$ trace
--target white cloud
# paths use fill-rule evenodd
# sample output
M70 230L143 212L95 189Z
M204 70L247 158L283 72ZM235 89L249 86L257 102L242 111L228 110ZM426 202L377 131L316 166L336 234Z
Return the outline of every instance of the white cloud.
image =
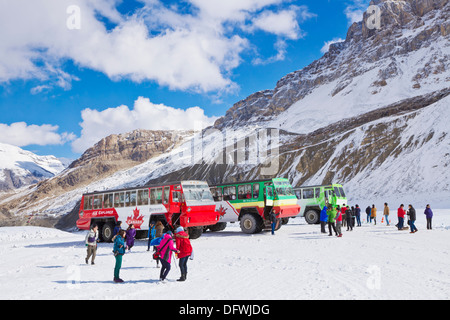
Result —
M4 124L0 124L0 140L1 142L21 147L31 145L61 145L76 138L73 133L65 133L59 134L58 132L59 126L46 124L42 125L29 125L24 122L17 122L10 125Z
M233 90L237 86L231 79L231 72L242 62L241 54L251 46L245 32L245 25L254 22L254 27L290 40L300 39L301 34L298 22L308 17L307 8L291 6L287 9L282 9L290 0L193 0L183 2L192 8L186 12L177 5L166 6L161 0L140 0L145 6L131 15L123 15L115 9L120 0L103 0L99 1L81 0L15 0L0 2L0 38L2 42L0 49L0 82L7 82L16 79L37 79L41 81L33 92L37 93L44 88L61 87L66 90L71 88L71 82L78 79L64 71L64 61L71 60L78 66L102 72L114 80L130 79L136 82L152 81L175 90L192 90L198 92ZM79 29L69 30L66 20L78 18L67 13L67 8L74 5L80 7ZM106 20L114 27L108 30L102 20Z
M139 97L135 102L133 109L130 110L129 106L122 105L115 108L109 108L102 111L88 109L82 110L82 123L80 124L82 128L81 137L72 142L72 150L77 153L81 153L108 135L129 132L136 129L157 130L191 130L204 128L214 123L217 117L208 117L204 114L204 110L198 107L194 107L184 110L171 107L160 104L154 104L147 98Z
M337 43L345 41L344 39L340 38L335 38L332 40L328 41L324 43L324 45L321 50L321 53L325 54L326 53L327 53L331 44Z
M349 3L348 3L346 8L344 12L348 20L349 24L353 24L353 23L362 21L364 12L368 9L370 1L371 0L353 0Z

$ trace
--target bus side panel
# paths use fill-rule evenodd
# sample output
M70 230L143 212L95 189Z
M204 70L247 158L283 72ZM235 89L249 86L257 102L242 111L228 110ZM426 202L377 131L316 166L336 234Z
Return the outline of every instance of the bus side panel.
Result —
M237 222L239 218L239 211L228 201L216 201L216 211L220 216L220 222Z

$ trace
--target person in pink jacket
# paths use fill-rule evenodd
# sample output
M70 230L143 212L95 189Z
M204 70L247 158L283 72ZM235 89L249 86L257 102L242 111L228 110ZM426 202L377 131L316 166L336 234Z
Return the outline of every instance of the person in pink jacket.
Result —
M171 262L172 252L176 252L179 253L179 252L174 246L172 235L174 234L170 231L168 231L165 235L163 239L158 247L158 251L160 252L160 260L162 265L160 275L160 281L164 281L170 271L171 267Z
M342 212L339 207L338 205L337 208L336 225L337 237L342 237L342 220L343 222Z

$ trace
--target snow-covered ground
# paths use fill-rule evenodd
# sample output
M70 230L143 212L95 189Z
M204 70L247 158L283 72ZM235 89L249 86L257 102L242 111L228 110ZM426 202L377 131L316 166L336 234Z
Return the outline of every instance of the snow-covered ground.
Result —
M418 232L414 234L381 224L379 215L377 226L366 224L350 232L344 231L342 239L320 234L320 227L307 225L302 218L293 219L273 236L268 232L255 235L246 235L240 232L238 225L229 225L226 230L218 233L207 233L192 242L196 258L188 263L188 281L181 283L174 281L181 275L174 262L166 283L159 283L159 270L147 250L146 241L137 241L132 251L124 256L121 277L126 281L123 285L112 283L114 263L111 244L99 244L95 266L84 264L86 250L84 243L85 232L68 233L52 229L29 227L0 227L0 281L1 285L0 299L192 299L196 300L217 299L249 299L253 300L292 299L450 299L450 210L435 210L432 232L427 230L423 210L418 208ZM397 223L396 212L391 211L392 224Z

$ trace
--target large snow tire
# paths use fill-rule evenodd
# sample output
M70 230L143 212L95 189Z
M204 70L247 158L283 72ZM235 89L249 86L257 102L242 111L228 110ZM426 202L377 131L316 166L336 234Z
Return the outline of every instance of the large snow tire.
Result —
M247 213L243 215L240 221L240 226L242 231L247 234L253 234L261 232L262 228L261 227L261 221L255 215Z
M319 212L315 210L309 210L305 213L304 217L307 223L310 224L318 224L320 221L320 212Z

